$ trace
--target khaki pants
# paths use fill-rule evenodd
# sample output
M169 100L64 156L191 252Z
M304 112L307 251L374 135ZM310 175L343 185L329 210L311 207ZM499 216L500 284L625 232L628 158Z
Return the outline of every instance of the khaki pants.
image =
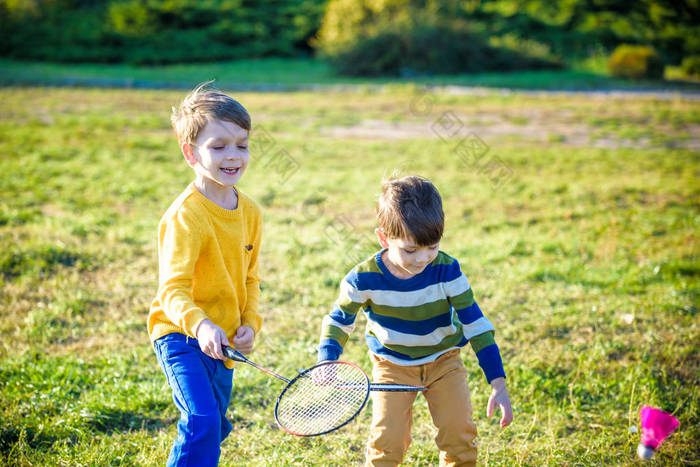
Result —
M473 421L469 390L466 377L466 371L460 357L459 348L448 352L431 363L414 366L399 366L370 353L373 363L372 382L388 382L398 384L420 385L429 388L422 393L427 401L433 422L438 431L435 441L440 451L440 465L449 466L476 466L477 452L475 440L477 434L476 425ZM372 395L373 407L372 423L367 445L366 466L380 467L393 466L400 464L411 442L412 406L417 396L416 392L385 392L373 391Z

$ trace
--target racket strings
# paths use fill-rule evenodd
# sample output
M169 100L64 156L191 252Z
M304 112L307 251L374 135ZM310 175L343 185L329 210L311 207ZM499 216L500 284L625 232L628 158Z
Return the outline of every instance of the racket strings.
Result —
M330 431L342 425L354 417L362 408L367 400L368 390L368 381L366 375L359 368L338 362L322 365L301 376L288 386L279 399L276 410L277 421L284 429L299 435L313 435Z

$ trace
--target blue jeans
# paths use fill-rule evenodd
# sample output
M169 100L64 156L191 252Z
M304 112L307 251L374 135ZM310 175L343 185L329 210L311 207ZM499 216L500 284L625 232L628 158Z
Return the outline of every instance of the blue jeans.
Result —
M230 399L233 382L233 370L225 368L223 361L211 358L202 352L196 339L177 333L172 333L155 340L154 345L157 358L173 391L173 399L181 414L178 424L178 433L167 462L167 466L217 466L220 454L220 444L232 430L232 426L225 416Z

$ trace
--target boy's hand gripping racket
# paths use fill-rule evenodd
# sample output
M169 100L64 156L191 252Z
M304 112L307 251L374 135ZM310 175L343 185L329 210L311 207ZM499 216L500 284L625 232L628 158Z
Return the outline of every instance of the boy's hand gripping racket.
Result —
M277 399L275 410L276 423L285 431L295 436L311 436L322 435L338 429L350 422L359 414L366 404L371 390L401 392L426 390L426 387L393 384L371 383L363 370L354 364L342 361L331 361L323 362L305 370L301 370L297 376L290 380L249 360L239 352L229 346L223 346L223 351L227 358L248 364L287 383Z

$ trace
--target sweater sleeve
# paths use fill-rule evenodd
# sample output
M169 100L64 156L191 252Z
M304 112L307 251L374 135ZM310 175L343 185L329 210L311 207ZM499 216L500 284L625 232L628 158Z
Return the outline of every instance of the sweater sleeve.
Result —
M482 334L475 336L469 340L471 346L477 357L479 364L483 371L486 378L489 383L494 379L500 377L505 377L504 369L499 349L495 341L493 331L489 331Z
M495 329L493 325L483 314L474 298L473 291L466 277L460 272L459 280L453 282L448 294L448 299L455 310L463 327L464 337L468 339L488 382L499 377L506 377L499 349L494 339Z
M241 324L252 328L257 335L262 326L262 316L258 313L258 309L260 293L260 281L258 261L262 234L262 217L258 209L257 214L254 219L253 223L254 227L254 233L252 236L252 248L250 252L251 255L246 276L246 280L245 284L246 290L246 304L241 317Z
M157 294L164 311L168 318L192 337L196 337L194 332L199 324L208 317L204 311L194 303L193 294L193 284L194 268L202 245L202 236L194 219L188 217L181 212L177 212L167 220L161 223L158 236L159 256L159 288Z
M357 273L351 272L345 277L341 283L339 296L332 311L323 318L319 348L318 349L318 361L337 360L343 352L343 348L355 326L355 321L358 312L363 306L365 300L361 291L356 288L357 282Z

